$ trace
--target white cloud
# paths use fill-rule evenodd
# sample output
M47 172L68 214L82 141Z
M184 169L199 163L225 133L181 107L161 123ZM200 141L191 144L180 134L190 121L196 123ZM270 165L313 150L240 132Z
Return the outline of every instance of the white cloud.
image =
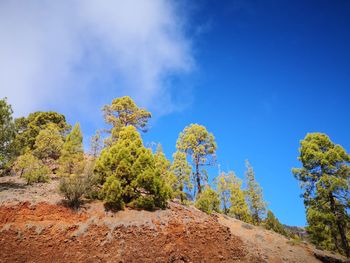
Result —
M172 2L165 0L113 0L98 1L92 0L24 1L0 1L0 97L7 96L18 114L25 114L31 111L51 106L68 109L85 111L87 107L95 109L104 103L109 103L112 98L127 94L133 96L139 103L161 114L173 111L175 106L173 102L167 77L189 72L193 65L189 39L184 36L184 21L179 8Z

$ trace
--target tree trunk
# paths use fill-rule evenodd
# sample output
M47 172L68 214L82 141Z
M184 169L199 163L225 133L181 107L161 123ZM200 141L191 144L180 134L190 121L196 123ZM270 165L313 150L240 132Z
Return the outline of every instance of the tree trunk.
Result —
M199 165L199 158L196 158L196 178L198 190L198 194L202 193L201 192L201 184L200 180Z
M340 233L342 247L347 257L350 258L350 250L348 242L346 235L345 230L341 221L341 216L337 211L335 202L334 197L332 193L330 193L329 196L330 200L330 204L331 210L334 216L335 216L336 224L338 229L339 235Z

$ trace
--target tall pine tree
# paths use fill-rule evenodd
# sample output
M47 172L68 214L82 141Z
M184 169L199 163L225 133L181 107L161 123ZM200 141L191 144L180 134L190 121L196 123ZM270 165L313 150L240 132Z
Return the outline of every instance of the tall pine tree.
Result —
M350 257L349 241L347 235L349 227L349 219L348 210L350 207L349 188L350 172L350 157L343 147L333 143L326 134L318 133L310 133L301 141L300 154L299 159L302 164L302 168L294 168L293 172L296 178L301 182L301 186L304 191L304 203L307 210L308 227L308 231L313 241L319 244L327 244L332 239L334 249L335 247L338 251ZM321 235L318 233L321 228L327 230L323 233L329 233L329 235Z
M255 179L255 174L253 169L248 160L246 160L246 165L247 169L246 174L246 187L247 185L246 193L247 199L249 206L253 224L258 225L260 224L266 212L266 204L263 199L263 196L262 189Z
M65 175L78 174L82 173L84 166L83 136L81 131L79 123L76 123L71 132L68 134L64 143L59 161L60 165L59 174L64 176Z

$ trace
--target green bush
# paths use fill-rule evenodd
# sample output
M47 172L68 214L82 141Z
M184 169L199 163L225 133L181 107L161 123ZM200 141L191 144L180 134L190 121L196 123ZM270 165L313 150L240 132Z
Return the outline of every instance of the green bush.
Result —
M220 202L218 193L214 190L208 186L206 186L206 188L199 194L198 195L195 203L195 207L196 207L200 210L208 214L210 214L215 211L215 212L219 212Z
M89 186L85 176L72 174L72 175L62 177L60 180L59 185L59 189L61 193L62 193L67 200L69 205L75 208L79 207L81 203L81 199L82 197L86 192Z

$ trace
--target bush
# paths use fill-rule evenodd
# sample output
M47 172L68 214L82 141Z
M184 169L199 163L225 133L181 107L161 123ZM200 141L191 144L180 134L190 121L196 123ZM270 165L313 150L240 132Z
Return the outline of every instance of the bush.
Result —
M81 197L85 196L92 199L98 197L98 192L96 188L97 184L97 180L96 176L93 172L94 162L93 160L87 160L78 165L85 167L79 172L81 173L66 175L61 177L59 185L59 190L64 196L67 200L69 205L75 208L79 207L81 203Z
M208 186L199 194L198 195L195 203L195 207L196 207L200 210L208 214L210 214L215 211L215 212L219 212L220 203L219 196L216 191L211 188Z
M29 152L25 154L18 157L15 163L13 168L14 172L18 174L22 177L27 181L27 184L31 184L41 182L47 182L49 179L48 174L50 173L50 169L45 165L44 165L42 161L36 158L32 153Z
M75 208L79 207L79 206L81 202L81 198L85 193L88 187L87 181L85 176L81 175L72 175L68 176L65 176L60 179L59 188L60 192L64 195L67 200L69 205Z

